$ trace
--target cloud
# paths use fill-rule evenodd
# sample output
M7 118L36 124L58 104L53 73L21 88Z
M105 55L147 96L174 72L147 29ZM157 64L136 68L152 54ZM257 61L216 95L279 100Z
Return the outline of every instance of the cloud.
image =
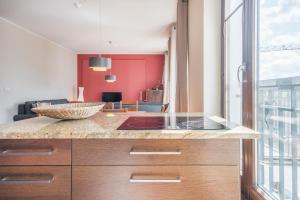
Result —
M261 3L260 21L260 46L263 48L272 50L273 47L280 46L300 46L300 0L262 0ZM284 51L279 51L261 52L260 57L259 75L261 80L270 79L274 79L287 77L300 76L300 50L282 50Z
M261 45L265 46L270 45L283 45L294 44L295 42L300 43L300 39L299 35L300 31L300 0L273 0L271 5L268 0L266 0L261 3L260 22L259 20L260 26L260 30Z
M285 51L281 51L265 52L260 54L260 60L259 71L260 79L263 80L270 79L274 79L288 77L300 76L300 50L295 50L291 51L287 50Z

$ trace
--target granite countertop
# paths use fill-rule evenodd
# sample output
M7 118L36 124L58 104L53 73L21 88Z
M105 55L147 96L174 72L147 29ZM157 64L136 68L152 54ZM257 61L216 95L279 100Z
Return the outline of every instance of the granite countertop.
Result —
M78 139L83 138L106 139L212 139L216 138L227 139L254 139L259 137L259 133L257 132L242 126L238 126L231 123L222 118L216 117L208 117L212 120L227 126L231 128L228 130L116 130L128 117L133 116L175 116L174 114L172 115L164 113L126 112L128 113L110 113L100 112L95 115L87 119L79 120L70 120L68 121L53 119L46 117L38 117L12 123L0 125L0 139ZM202 113L176 113L177 116L202 116Z

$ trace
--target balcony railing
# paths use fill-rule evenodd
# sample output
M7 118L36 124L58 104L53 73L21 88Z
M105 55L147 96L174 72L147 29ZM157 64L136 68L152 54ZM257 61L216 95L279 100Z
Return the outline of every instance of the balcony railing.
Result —
M278 199L300 199L300 178L299 174L300 166L300 77L290 77L292 78L277 79L261 81L258 83L257 94L257 103L256 107L257 119L257 129L263 134L258 143L258 185Z

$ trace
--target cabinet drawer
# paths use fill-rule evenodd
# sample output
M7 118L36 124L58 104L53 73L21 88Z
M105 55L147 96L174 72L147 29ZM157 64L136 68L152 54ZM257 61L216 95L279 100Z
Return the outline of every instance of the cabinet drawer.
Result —
M238 165L239 161L239 140L213 140L215 139L207 140L123 140L125 139L117 140L112 139L96 140L86 139L82 140L73 140L72 145L72 159L73 165L190 165L194 164L217 165Z
M100 199L111 200L168 200L218 200L240 200L240 195L239 166L74 166L72 173L73 177L72 188L72 200Z
M0 140L0 165L59 165L71 165L71 140L46 140Z
M29 166L23 167L0 167L0 200L71 200L71 167L65 166L48 166L50 167L42 166L37 167Z

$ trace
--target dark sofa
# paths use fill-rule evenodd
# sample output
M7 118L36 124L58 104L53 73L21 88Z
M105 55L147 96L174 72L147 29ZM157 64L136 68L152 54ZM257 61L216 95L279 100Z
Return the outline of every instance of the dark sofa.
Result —
M68 100L66 99L54 99L52 100L48 100L32 101L28 101L22 104L19 104L18 107L18 114L13 117L13 120L16 121L27 119L35 117L38 115L30 110L32 109L34 104L39 103L51 103L51 105L62 104L68 103Z

